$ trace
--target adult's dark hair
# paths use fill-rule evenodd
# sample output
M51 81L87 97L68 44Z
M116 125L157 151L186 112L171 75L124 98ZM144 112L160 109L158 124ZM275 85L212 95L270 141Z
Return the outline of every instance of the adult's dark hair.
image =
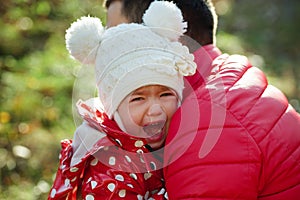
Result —
M188 24L187 32L185 34L195 40L201 45L214 44L215 42L215 36L218 22L217 17L214 6L211 0L167 0L172 1L181 9L184 19ZM105 7L108 8L111 3L115 1L121 1L123 4L122 12L125 17L131 22L142 23L142 17L145 11L154 0L105 0Z
M138 23L142 23L142 16L149 6L154 0L106 0L105 3L105 7L108 8L112 2L117 1L121 1L123 6L122 9L122 14L131 22Z
M214 6L211 0L172 0L181 9L184 19L188 24L187 32L185 34L195 40L202 45L213 44L215 43L215 37L217 26L217 17Z

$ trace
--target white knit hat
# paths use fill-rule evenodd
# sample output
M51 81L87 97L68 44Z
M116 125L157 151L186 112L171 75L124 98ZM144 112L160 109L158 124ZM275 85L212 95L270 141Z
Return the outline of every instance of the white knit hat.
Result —
M194 74L196 69L196 64L193 62L194 58L187 48L177 41L180 36L185 31L186 25L183 20L180 10L172 2L154 1L145 13L143 17L144 25L140 24L123 24L104 30L100 20L93 17L83 17L73 23L66 33L66 44L71 56L85 64L91 64L95 65L97 85L100 99L107 115L111 118L121 102L126 96L135 90L143 86L150 85L161 85L174 89L181 100L184 86L183 77Z

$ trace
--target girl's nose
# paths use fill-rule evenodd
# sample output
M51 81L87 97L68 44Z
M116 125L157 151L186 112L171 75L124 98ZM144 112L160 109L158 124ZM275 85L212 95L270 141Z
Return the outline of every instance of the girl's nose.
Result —
M160 115L163 111L161 105L157 103L154 103L150 105L147 113L150 117L151 116Z

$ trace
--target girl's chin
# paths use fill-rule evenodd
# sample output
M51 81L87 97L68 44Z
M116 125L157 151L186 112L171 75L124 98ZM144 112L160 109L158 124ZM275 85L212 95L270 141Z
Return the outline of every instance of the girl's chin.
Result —
M149 146L150 144L151 148L156 149L162 147L164 143L165 138L164 136L164 134L165 136L164 131L163 131L159 133L150 137L146 138L146 140Z

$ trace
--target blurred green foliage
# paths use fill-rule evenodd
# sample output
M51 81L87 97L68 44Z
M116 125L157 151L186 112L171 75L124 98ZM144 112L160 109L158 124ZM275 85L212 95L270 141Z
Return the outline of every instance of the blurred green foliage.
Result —
M45 1L21 0L8 0L1 3L0 11L1 15L0 24L1 28L0 35L0 92L0 175L1 179L0 188L0 199L45 199L53 180L53 176L58 164L58 155L60 148L60 140L64 138L71 138L75 129L72 113L72 97L73 85L76 73L81 66L70 58L65 48L64 38L65 30L74 20L80 16L89 14L101 18L105 16L101 1L67 1L63 0Z
M58 154L60 150L60 140L67 138L72 138L75 128L74 118L72 114L72 98L73 86L77 73L81 66L70 58L65 48L64 37L65 31L73 21L81 16L90 14L99 17L105 22L105 13L102 7L102 1L76 1L56 0L48 1L18 0L2 1L0 7L0 27L0 128L0 199L16 199L20 200L39 199L45 199L52 183L58 164ZM271 1L221 0L216 0L217 11L220 15L218 38L218 44L224 52L245 54L251 58L254 64L266 71L271 82L283 90L297 109L299 109L300 88L299 53L299 42L297 38L300 29L299 18L299 1L295 0L285 1L275 0Z
M244 54L248 56L254 65L263 69L267 74L269 78L269 82L282 90L297 109L299 112L300 86L300 61L299 57L300 49L300 41L297 39L300 31L300 23L297 22L300 20L300 1L294 0L289 1L273 0L267 0L263 1L255 0L251 1L243 0L217 0L216 6L222 14L219 21L219 46L223 47L227 52Z

